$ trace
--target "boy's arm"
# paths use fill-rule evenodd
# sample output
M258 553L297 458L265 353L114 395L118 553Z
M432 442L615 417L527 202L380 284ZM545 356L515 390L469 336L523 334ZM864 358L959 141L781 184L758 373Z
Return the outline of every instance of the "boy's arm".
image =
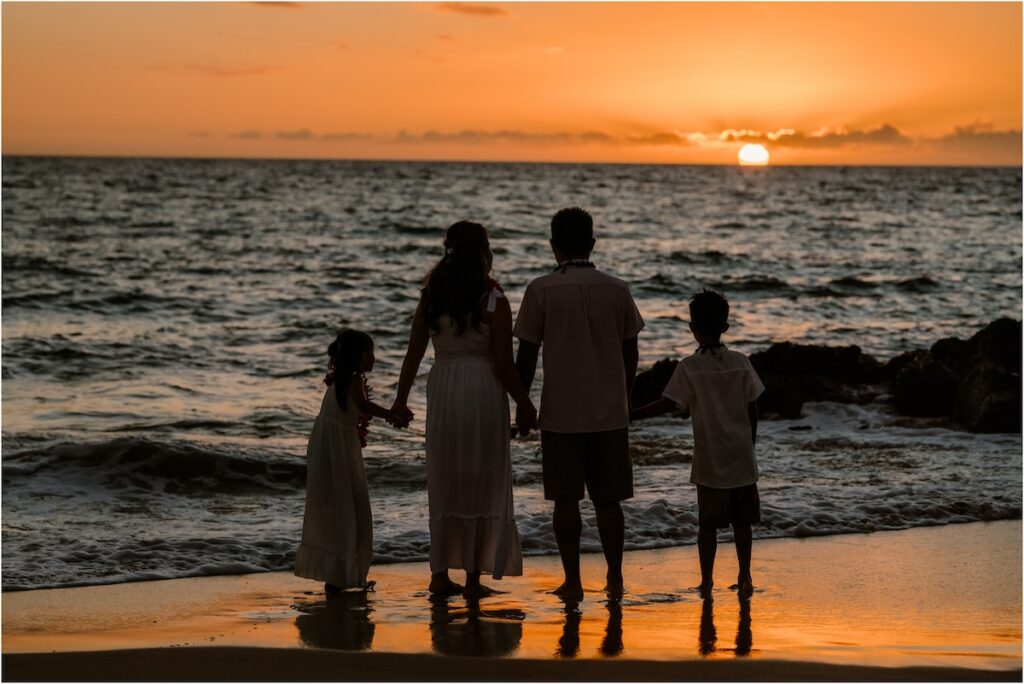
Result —
M664 397L662 397L657 400L637 409L630 411L630 420L633 421L659 416L678 410L678 405L673 401Z
M752 443L756 445L758 419L758 408L756 400L755 400L748 403L748 417L750 422L751 428Z

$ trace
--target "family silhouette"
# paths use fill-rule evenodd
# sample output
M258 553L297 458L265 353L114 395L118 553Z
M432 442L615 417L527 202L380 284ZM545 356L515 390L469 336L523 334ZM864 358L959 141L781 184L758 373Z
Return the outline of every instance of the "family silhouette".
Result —
M494 258L485 227L463 220L448 227L440 259L427 274L414 312L395 399L389 409L373 401L365 378L374 367L374 343L366 333L344 329L328 347L327 389L309 440L306 509L294 574L324 582L327 594L370 589L374 583L367 579L373 548L369 493L361 453L368 421L377 416L402 429L415 419L407 400L429 343L435 354L426 385L426 453L430 543L428 591L436 597L461 594L473 602L496 592L480 580L522 575L523 559L512 493L510 397L516 402L515 433L523 437L539 429L542 455L544 498L553 502L552 524L565 577L552 591L570 605L585 597L580 571L581 501L586 493L593 504L606 565L605 594L614 603L626 592L622 569L625 527L621 502L634 496L629 434L630 421L681 410L693 417L694 453L690 481L697 486L701 595L711 596L718 528L732 527L740 567L734 588L744 597L754 591L750 569L752 526L760 521L756 463L757 397L765 389L747 357L721 343L728 326L729 304L721 294L706 289L690 299L690 329L698 349L678 364L659 401L633 408L629 399L639 359L638 339L645 323L626 283L598 269L590 259L596 245L591 214L575 206L557 212L551 220L550 243L556 266L528 284L515 319L502 287L491 275ZM543 350L543 379L539 416L529 394ZM452 569L466 573L461 585L449 576ZM572 640L567 610L567 644Z

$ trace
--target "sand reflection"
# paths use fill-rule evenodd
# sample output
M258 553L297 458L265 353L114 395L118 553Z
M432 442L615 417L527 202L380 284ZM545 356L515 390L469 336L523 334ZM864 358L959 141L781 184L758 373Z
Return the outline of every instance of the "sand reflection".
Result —
M514 653L522 641L524 612L515 608L490 608L484 612L477 600L467 600L464 605L453 603L454 599L438 597L431 599L431 611L430 632L433 649L438 653L451 656L486 657L500 657Z
M701 616L698 634L698 653L702 656L707 657L719 652L717 644L717 631L714 622L714 601L710 598L702 601ZM722 649L726 651L732 650L739 657L751 654L753 641L752 634L751 601L749 597L738 596L739 608L738 622L734 649Z
M325 601L306 605L298 608L302 613L295 620L301 642L306 645L318 648L349 650L367 650L371 648L376 625L370 620L370 615L373 611L369 601L369 592L345 592L337 595L327 595Z

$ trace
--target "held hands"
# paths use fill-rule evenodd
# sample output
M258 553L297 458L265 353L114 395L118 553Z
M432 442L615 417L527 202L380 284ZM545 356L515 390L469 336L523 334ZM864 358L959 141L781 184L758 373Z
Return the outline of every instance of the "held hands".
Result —
M396 401L391 407L387 421L396 428L403 429L407 427L414 417L413 413L404 403Z
M515 422L518 429L519 436L526 437L530 431L537 429L537 412L532 402L527 402L523 404L517 404Z

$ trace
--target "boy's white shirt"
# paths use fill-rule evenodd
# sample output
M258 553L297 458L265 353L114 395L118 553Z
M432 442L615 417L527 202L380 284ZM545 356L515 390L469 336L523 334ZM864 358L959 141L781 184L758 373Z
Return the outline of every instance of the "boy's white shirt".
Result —
M723 489L739 487L755 483L759 479L747 406L765 390L764 386L747 357L723 347L692 354L680 361L662 395L691 413L694 437L694 451L690 482L704 486Z

